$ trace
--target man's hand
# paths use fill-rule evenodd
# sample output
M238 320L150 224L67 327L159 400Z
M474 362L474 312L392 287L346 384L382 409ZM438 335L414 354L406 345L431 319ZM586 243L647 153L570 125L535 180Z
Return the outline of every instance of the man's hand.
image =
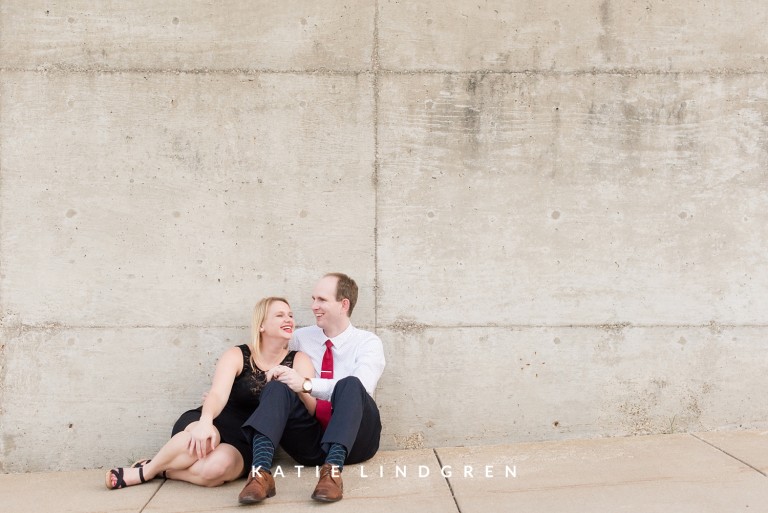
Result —
M275 379L287 385L290 389L296 393L302 393L302 386L305 378L293 369L285 366L276 366L268 371L266 375L267 382Z

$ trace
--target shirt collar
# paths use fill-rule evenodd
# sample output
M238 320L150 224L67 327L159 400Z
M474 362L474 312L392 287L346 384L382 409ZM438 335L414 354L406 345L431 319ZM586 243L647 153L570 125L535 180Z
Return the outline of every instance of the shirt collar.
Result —
M355 329L351 322L348 327L341 333L335 337L331 338L330 339L334 347L340 348L348 341L352 334Z

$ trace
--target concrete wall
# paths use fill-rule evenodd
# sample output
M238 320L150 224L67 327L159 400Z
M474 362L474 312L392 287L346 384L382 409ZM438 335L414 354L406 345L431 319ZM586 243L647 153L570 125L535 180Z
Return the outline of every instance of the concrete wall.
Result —
M0 0L0 471L9 472L116 465L153 452L166 438L178 413L197 404L222 349L247 340L250 309L259 296L278 293L290 298L301 325L311 323L310 288L323 271L343 270L357 279L362 291L354 322L381 334L389 361L377 395L385 422L383 448L456 445L767 426L768 267L765 263L768 238L768 10L764 1L675 2L614 0L417 1L86 1Z

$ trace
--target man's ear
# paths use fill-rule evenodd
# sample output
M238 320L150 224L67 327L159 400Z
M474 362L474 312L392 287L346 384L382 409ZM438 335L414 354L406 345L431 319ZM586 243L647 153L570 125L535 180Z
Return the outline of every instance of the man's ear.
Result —
M343 310L348 314L349 310L350 302L348 298L345 298L341 300Z

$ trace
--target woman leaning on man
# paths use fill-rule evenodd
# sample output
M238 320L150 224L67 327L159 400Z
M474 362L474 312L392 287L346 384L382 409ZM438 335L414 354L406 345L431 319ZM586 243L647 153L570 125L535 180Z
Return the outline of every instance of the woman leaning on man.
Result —
M139 460L130 467L113 468L106 473L105 482L107 489L117 489L146 482L157 477L180 480L204 486L217 486L246 475L251 470L252 450L251 444L240 428L258 405L261 392L266 383L266 372L278 365L291 366L304 377L314 378L314 368L308 356L304 353L288 350L288 343L295 327L292 312L287 300L277 297L267 297L260 300L254 308L252 327L252 343L232 347L223 353L216 366L211 387L201 407L183 413L174 425L171 438L152 458ZM308 394L299 394L310 415L314 415L316 400Z

